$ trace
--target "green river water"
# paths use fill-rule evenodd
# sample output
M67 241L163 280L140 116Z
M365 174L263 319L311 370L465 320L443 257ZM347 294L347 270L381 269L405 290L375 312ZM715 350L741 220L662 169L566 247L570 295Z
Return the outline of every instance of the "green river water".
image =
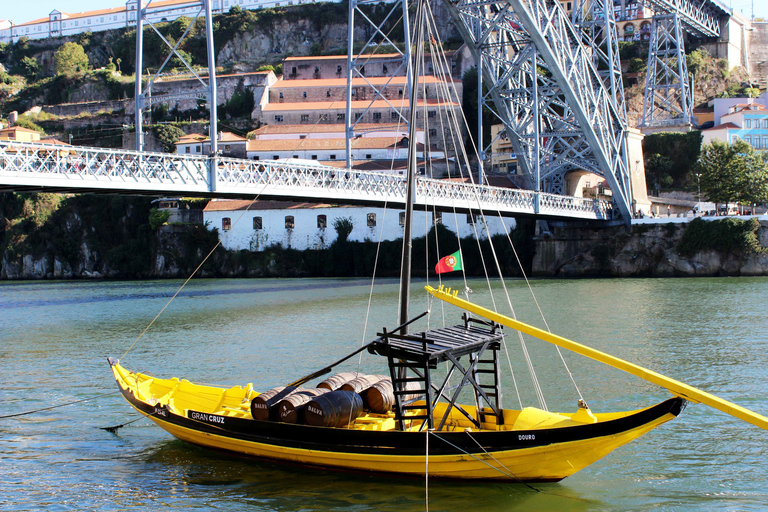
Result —
M138 418L121 396L112 393L93 400L21 417L0 419L0 510L98 510L409 511L543 511L768 510L768 433L703 405L689 405L681 416L558 484L442 483L306 469L229 456L181 443L144 418L113 433L98 429ZM262 280L197 280L190 283L121 361L130 368L165 377L177 376L200 382L225 385L252 383L261 390L289 382L350 352L384 326L396 326L397 282L379 282L367 315L370 285L366 279L266 279ZM552 331L698 387L768 416L768 278L706 278L694 279L539 280L531 283ZM0 285L0 416L69 402L116 390L106 357L121 357L181 284L179 280L142 282L5 282ZM584 397L595 412L645 407L669 397L665 390L573 354L564 355ZM578 397L553 347L531 340L527 343L550 410L574 411ZM413 287L412 315L431 308L430 326L459 322L459 312L427 301L418 281ZM537 405L516 336L508 336L509 353L524 405ZM543 326L524 282L511 280L508 291L520 319ZM340 368L383 373L384 366L370 355ZM472 301L490 306L490 295L483 281L471 281ZM518 407L513 381L506 377L504 406ZM506 301L500 287L493 290L501 312Z

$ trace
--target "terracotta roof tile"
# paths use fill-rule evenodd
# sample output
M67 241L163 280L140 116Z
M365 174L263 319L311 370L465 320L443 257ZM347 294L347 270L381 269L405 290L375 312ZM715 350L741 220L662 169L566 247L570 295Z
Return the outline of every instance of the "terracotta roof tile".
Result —
M346 101L340 99L339 101L323 102L300 102L278 103L268 103L261 109L265 112L293 111L306 110L320 111L346 109ZM351 102L353 110L367 108L370 104L370 108L389 108L390 104L394 106L402 106L406 109L410 104L409 100L405 99L403 100L396 100L389 103L383 100L377 100L372 102L361 100ZM458 103L452 102L448 103L437 99L426 99L426 106L443 106L448 105L456 107ZM425 100L418 100L418 107L424 106Z
M208 203L204 209L205 212L220 211L241 211L246 210L250 211L261 210L305 209L309 209L326 208L338 206L330 204L281 201L261 201L239 200L213 200Z
M342 133L346 132L346 125L338 123L336 124L319 124L315 125L289 124L280 124L264 125L251 133L256 136L260 135L277 134L301 134ZM377 131L408 131L404 124L390 123L361 123L355 126L356 132Z
M335 78L331 79L286 80L282 79L278 80L271 88L275 89L301 88L322 87L339 87L346 86L347 82L346 78ZM407 84L407 77L403 76L395 76L393 77L368 77L367 79L359 78L353 78L352 85L356 87L363 86L370 84L378 87L386 85L393 86L401 86L405 87ZM429 85L439 83L453 82L460 83L460 80L452 79L442 80L434 76L424 76L420 82Z
M712 127L701 131L711 131L723 129L740 129L742 128L733 123L729 122L723 124Z
M247 151L261 152L274 151L296 151L337 149L343 152L346 148L346 138L329 138L319 139L309 138L305 139L249 140L247 144ZM394 147L395 143L400 141L403 137L360 137L352 140L352 149L375 149L390 148ZM419 147L424 146L419 143Z

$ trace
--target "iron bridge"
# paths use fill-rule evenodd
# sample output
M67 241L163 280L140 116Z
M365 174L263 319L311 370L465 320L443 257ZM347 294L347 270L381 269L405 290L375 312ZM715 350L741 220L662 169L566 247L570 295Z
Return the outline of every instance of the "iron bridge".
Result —
M201 197L262 199L355 205L370 205L405 208L405 177L372 171L361 171L317 165L304 165L275 161L257 161L218 157L207 157L68 146L44 145L37 143L0 142L0 190L63 192L67 193L104 193L188 196ZM609 220L613 218L612 206L610 202L534 191L475 185L454 181L417 177L415 198L416 208L443 211L499 212L502 216L531 216L560 219Z

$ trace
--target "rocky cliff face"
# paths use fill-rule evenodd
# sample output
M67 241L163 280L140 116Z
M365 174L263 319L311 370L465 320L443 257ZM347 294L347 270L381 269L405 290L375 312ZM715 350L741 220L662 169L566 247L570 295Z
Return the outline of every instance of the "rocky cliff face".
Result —
M653 224L649 225L635 225L629 232L623 226L607 229L570 228L554 228L551 236L540 236L534 241L536 248L532 273L541 276L576 277L600 276L613 277L667 277L690 276L753 276L768 275L768 254L735 250L729 251L703 250L691 256L680 255L679 247L685 230L685 224ZM762 220L757 234L761 247L768 247L768 221Z

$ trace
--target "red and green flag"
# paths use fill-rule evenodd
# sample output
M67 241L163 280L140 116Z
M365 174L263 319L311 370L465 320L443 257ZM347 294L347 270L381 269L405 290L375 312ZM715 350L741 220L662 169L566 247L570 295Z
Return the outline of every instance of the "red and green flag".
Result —
M437 262L435 269L436 273L439 274L455 271L462 270L462 264L461 251L459 250L454 253L444 257Z

